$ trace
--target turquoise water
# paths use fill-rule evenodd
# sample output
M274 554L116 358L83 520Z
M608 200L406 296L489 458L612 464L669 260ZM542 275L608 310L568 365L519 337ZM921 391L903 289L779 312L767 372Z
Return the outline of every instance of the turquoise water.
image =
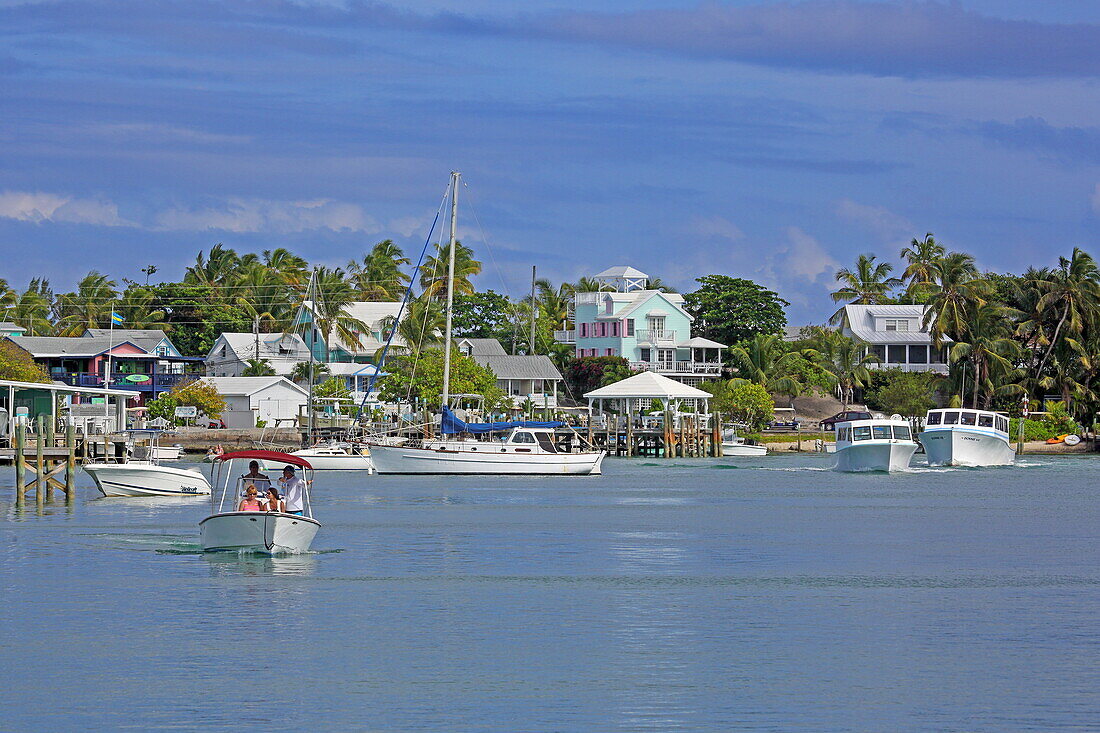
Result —
M99 499L85 478L76 506L13 509L11 470L0 473L0 729L207 729L438 731L858 731L907 730L950 731L1096 729L1100 724L1100 515L1097 499L1098 458L1031 459L1014 469L916 471L902 475L839 474L826 470L827 457L809 456L711 461L607 461L603 477L504 479L326 475L316 483L315 510L323 525L313 555L265 559L197 553L197 523L207 511L204 500Z

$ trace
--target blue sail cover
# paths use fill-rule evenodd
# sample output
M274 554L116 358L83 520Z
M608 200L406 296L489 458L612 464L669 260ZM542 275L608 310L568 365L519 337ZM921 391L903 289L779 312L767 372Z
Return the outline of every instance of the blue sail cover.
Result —
M441 433L445 434L468 433L485 433L508 430L515 428L557 428L563 426L564 422L556 421L545 422L533 421L513 421L486 423L467 423L458 418L449 407L444 406L442 410Z

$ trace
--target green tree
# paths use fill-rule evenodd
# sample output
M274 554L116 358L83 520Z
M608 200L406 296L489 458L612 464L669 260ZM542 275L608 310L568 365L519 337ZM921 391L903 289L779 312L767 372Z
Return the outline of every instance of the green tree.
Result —
M358 408L351 400L351 392L347 385L346 380L335 377L330 377L314 387L313 396L315 401L314 410L329 410L345 415L350 415Z
M446 300L447 282L449 266L450 243L441 246L437 245L434 255L428 257L421 268L420 284L426 296ZM472 249L456 241L453 289L455 294L470 294L476 292L469 278L482 273L482 263L474 258Z
M423 349L441 345L445 328L445 320L444 305L422 293L421 296L408 302L400 322L396 323L396 319L392 317L383 320L383 331L387 332L396 325L397 334L404 343L404 350L410 353L416 353Z
M897 368L873 371L865 393L865 402L869 408L888 414L900 414L904 416L922 416L935 406L933 399L937 380L935 374L928 372L908 372Z
M426 405L439 406L442 393L444 352L441 348L428 348L418 354L400 354L389 361L385 370L390 374L381 381L380 398L385 401L402 401L412 398ZM492 371L454 349L451 355L450 394L477 394L484 397L486 407L491 410L506 402L506 394L497 384L496 377Z
M902 280L906 285L905 297L913 303L925 303L930 290L934 285L939 262L946 253L945 248L935 241L934 235L929 231L923 240L912 239L910 245L901 250L900 255L906 262L906 268L902 275Z
M757 432L764 429L774 418L774 402L766 389L761 385L749 382L744 382L737 384L730 384L728 398L730 406L730 413L734 419L747 425L752 432Z
M359 299L366 301L400 301L411 279L401 268L412 263L399 247L389 238L376 244L361 262L352 261L348 267L352 286L356 289Z
M965 360L970 362L973 387L972 407L978 408L979 404L986 405L995 393L1015 393L1022 390L1009 378L1016 370L1015 360L1021 358L1023 350L1019 343L1011 338L1012 326L1006 315L1006 307L990 302L983 302L973 307L967 317L966 330L950 349L950 362L954 364Z
M300 384L305 384L309 382L311 372L312 372L314 383L318 383L322 376L330 375L330 369L326 364L318 362L312 362L306 361L296 363L292 369L289 378L294 382Z
M491 290L468 294L456 294L454 299L453 328L455 336L471 338L497 338L503 342L506 336L514 330L516 314L515 306L509 298Z
M571 359L563 375L569 392L577 400L582 399L584 394L600 387L615 383L635 374L627 359L617 356L603 356L601 357L582 357Z
M180 406L180 401L169 393L163 393L158 397L146 403L147 417L151 419L161 419L171 426L177 426L183 421L175 416L175 408Z
M988 281L979 279L973 257L968 254L953 252L942 257L935 267L936 281L931 287L923 324L930 334L936 347L941 346L945 336L954 339L965 331L968 317L975 307L986 300L991 294L991 287Z
M348 314L347 307L356 301L356 292L345 278L345 272L339 268L318 267L315 272L314 285L316 301L310 304L310 308L313 322L322 338L326 362L332 347L334 334L351 351L361 346L360 334L371 331L369 325Z
M53 335L55 331L54 325L51 319L51 314L54 308L54 296L48 281L42 278L33 278L26 289L16 297L10 308L6 312L5 318L26 329L26 336L46 336Z
M869 305L886 303L890 302L889 292L901 284L901 279L889 276L894 267L888 263L876 263L876 255L860 254L857 260L855 269L842 268L835 273L836 281L840 287L830 295L834 302ZM830 323L839 323L844 311L843 306L831 316Z
M877 357L867 353L862 345L834 330L818 327L812 327L810 341L817 364L825 371L831 384L836 388L845 407L850 404L856 388L862 388L870 382L869 366L878 362Z
M99 272L93 270L80 280L76 292L66 293L59 296L57 306L59 317L57 324L62 336L80 336L87 329L105 327L109 325L113 308L118 297L117 283Z
M248 366L241 372L241 376L247 377L266 376L275 376L276 372L267 359L250 359L246 362Z
M708 275L695 280L702 286L695 291L685 294L684 307L695 319L692 328L693 334L728 345L747 340L758 334L781 334L787 323L784 308L790 304L775 293L749 280L721 275Z
M35 362L29 353L8 339L2 339L0 343L0 379L26 382L43 383L48 383L52 381L46 370L40 365Z
M760 384L769 392L797 397L803 392L804 384L799 380L800 354L790 350L779 336L772 334L757 334L751 338L736 345L730 350L729 362L738 375L733 381L735 385L745 382Z

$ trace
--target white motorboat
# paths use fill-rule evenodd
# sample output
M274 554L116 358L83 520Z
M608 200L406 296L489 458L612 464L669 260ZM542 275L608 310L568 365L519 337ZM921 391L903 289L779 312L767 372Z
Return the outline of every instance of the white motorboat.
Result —
M291 452L289 455L298 456L307 460L314 470L360 470L374 472L374 467L369 450L361 451L352 446L342 443L315 446ZM271 461L264 461L264 467L268 470L278 470L284 466Z
M767 447L763 445L748 444L743 437L739 436L735 430L727 430L723 432L722 441L722 456L737 456L741 457L764 456L767 454Z
M866 471L882 471L886 472L906 470L917 447L909 423L897 416L887 419L855 420L836 424L836 470L849 472Z
M153 448L151 457L155 460L179 460L183 454L183 446L179 445L165 446L158 445Z
M159 465L157 455L159 447L158 441L161 430L134 430L128 431L133 443L132 451L133 459L123 463L89 463L84 465L84 469L93 479L102 494L109 497L170 496L190 496L211 494L211 486L205 475L198 470Z
M603 451L559 452L555 444L553 429L523 423L508 429L503 440L489 440L445 438L424 441L418 446L411 440L401 445L371 444L371 454L376 470L381 474L501 474L532 475L599 475L602 471L602 461L606 455ZM444 426L448 424L449 409L444 408ZM480 426L463 423L464 427L478 430Z
M925 428L919 435L927 456L928 464L932 466L997 466L1014 464L1015 451L1011 443L1009 433L1009 420L1006 416L990 411L946 408L930 410L927 414Z
M223 454L216 459L216 485L220 487L220 497L216 502L212 495L212 514L199 522L200 540L203 551L223 551L265 554L296 553L308 551L321 525L312 515L311 503L309 499L313 473L311 465L307 460L294 455L262 450L251 450ZM278 511L238 511L240 495L248 479L233 476L233 460L255 460L283 466L290 465L304 469L305 474L304 506L301 514Z

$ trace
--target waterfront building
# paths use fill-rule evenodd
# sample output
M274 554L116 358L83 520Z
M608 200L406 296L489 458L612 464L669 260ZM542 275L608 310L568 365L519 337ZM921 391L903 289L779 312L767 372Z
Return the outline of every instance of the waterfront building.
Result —
M248 366L250 360L263 360L280 376L289 376L297 364L309 361L309 349L298 334L280 333L223 333L218 338L205 358L206 375L212 377L239 377Z
M0 322L0 338L14 336L21 336L26 333L26 329L12 322Z
M308 398L308 391L283 376L261 377L204 377L203 381L213 386L223 398L227 405L220 419L228 429L247 429L257 427L262 423L272 427L276 420L296 420L304 411Z
M596 292L575 293L573 307L574 329L555 332L555 340L574 346L576 357L619 356L628 360L632 369L660 374L690 385L720 377L722 352L727 346L707 339L691 336L692 316L683 308L683 295L648 288L649 276L633 267L619 266L601 272L594 277L606 289Z
M355 332L359 343L349 343L334 331L326 347L325 340L319 328L314 323L312 301L306 301L300 309L294 325L293 330L301 335L305 343L312 345L315 360L322 362L349 363L373 363L383 347L401 308L401 302L357 302L348 304L342 312L348 317L364 323L368 328ZM395 335L391 345L394 349L403 350L407 345L399 335Z
M880 362L869 366L874 369L898 368L906 371L948 373L947 346L935 347L931 335L923 325L926 306L920 305L848 305L843 308L840 332L865 345L868 352L878 357Z
M558 389L565 380L547 355L509 355L498 340L489 338L458 338L455 343L458 350L479 364L492 370L497 379L497 385L512 397L514 404L518 407L528 400L537 408L557 408Z

